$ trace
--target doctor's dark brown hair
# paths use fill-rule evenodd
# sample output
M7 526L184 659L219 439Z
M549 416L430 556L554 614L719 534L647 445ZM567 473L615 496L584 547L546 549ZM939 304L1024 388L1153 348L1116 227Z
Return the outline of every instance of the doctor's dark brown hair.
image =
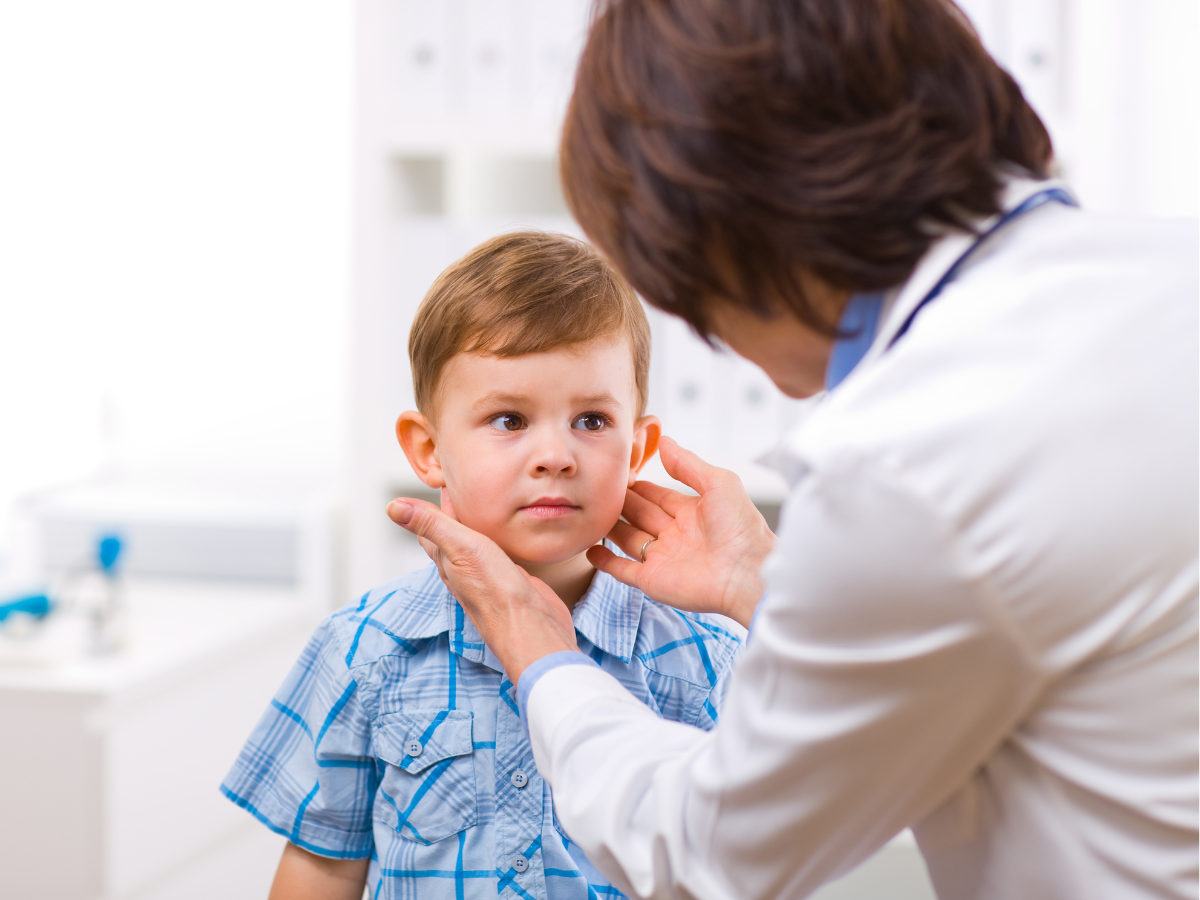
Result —
M639 416L643 416L648 399L651 334L645 312L630 286L586 243L565 235L529 230L499 235L481 244L447 268L436 280L418 308L410 332L408 347L417 409L436 420L437 389L443 369L453 356L470 351L502 358L544 352L609 337L629 340Z
M829 314L806 299L798 273L808 271L838 288L864 292L902 284L936 236L998 213L1003 172L1045 178L1053 155L1049 135L1013 80L985 51L965 17L949 0L600 0L580 63L562 139L562 174L567 202L588 235L649 303L685 319L702 334L709 333L711 303L730 303L768 317L783 308L823 333L835 333Z

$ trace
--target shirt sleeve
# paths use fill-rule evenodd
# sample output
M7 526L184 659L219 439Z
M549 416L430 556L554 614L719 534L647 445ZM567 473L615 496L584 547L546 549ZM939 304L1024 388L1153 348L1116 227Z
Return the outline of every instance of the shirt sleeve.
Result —
M370 751L370 716L364 708L364 691L354 676L356 671L346 667L345 650L337 639L336 620L330 618L318 628L251 735L220 788L226 796L294 844L319 855L337 858L364 858L372 853L372 805L377 786L375 763Z
M536 683L548 672L561 666L580 665L599 667L596 662L577 651L559 651L540 658L528 666L519 679L517 695L519 714L524 723L525 720L529 694Z
M718 725L710 733L658 719L601 670L567 666L547 672L529 694L528 724L537 767L551 785L560 819L591 860L626 894L639 898L759 898L806 895L869 857L900 830L926 816L966 781L1035 702L1045 681L987 584L956 545L954 533L917 498L887 477L868 470L837 479L811 473L788 504L784 529L765 573L770 591L734 674Z

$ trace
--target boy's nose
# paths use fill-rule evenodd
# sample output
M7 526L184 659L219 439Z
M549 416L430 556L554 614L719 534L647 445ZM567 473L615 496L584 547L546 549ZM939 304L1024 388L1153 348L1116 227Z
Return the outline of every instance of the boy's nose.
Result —
M534 474L545 475L572 474L575 470L576 462L566 437L553 432L540 435L533 455L530 461Z

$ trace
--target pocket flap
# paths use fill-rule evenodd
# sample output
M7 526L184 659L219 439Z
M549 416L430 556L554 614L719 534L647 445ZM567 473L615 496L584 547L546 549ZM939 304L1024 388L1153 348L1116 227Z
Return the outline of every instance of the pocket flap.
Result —
M473 753L472 715L471 711L415 709L404 712L391 713L380 716L377 723L376 742L377 756L388 763L414 775L446 759ZM421 745L419 751L415 756L410 751L414 743Z

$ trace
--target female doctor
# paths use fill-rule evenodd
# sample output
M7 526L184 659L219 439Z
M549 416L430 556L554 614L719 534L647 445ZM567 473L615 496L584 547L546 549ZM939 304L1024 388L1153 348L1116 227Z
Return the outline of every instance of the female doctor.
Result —
M590 238L651 304L676 315L760 366L789 397L829 393L776 455L791 488L778 537L771 535L735 476L664 440L663 464L698 497L638 482L611 537L630 558L589 550L595 566L679 609L724 613L752 629L716 730L709 733L661 720L577 651L570 615L487 541L425 503L401 499L389 505L391 518L422 538L449 585L516 683L539 770L552 787L560 822L596 865L631 897L800 898L863 861L906 826L914 831L940 898L1195 898L1197 891L1197 235L1195 226L1089 215L1052 179L1051 143L1039 119L948 0L616 0L601 7L586 43L562 141L563 178L570 207Z

